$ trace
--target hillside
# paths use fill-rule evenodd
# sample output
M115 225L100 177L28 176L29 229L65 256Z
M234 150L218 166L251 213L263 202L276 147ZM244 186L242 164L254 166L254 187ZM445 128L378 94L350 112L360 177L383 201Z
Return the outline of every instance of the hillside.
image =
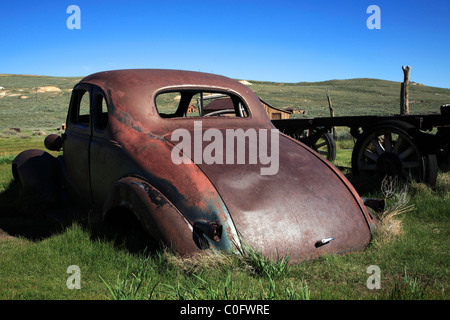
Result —
M400 83L389 81L373 79L350 79L348 80L334 80L312 83L283 83L265 82L248 80L249 87L263 99L275 107L284 109L290 107L306 109L309 117L329 116L328 105L325 90L329 90L336 116L355 115L384 115L395 114L399 112ZM10 128L18 128L30 130L39 129L56 128L65 122L67 109L71 94L71 89L82 77L56 77L25 75L14 75L0 74L0 103L0 133ZM439 112L439 106L446 103L450 103L450 89L438 88L411 84L410 89L410 113L428 113Z
M255 81L249 81L254 84L249 87L263 99L271 103L274 107L281 108L295 107L307 110L307 117L324 117L329 116L329 112L326 92L328 88L336 116L363 115L385 115L398 114L400 107L400 82L364 78L366 79L333 80L313 83L267 83ZM440 105L450 103L450 89L430 87L411 83L410 88L410 113L430 113L439 112Z
M70 100L72 87L80 80L80 77L75 78L21 75L10 75L0 74L0 81L0 92L0 133L9 128L32 129L39 129L56 128L65 122L68 104Z

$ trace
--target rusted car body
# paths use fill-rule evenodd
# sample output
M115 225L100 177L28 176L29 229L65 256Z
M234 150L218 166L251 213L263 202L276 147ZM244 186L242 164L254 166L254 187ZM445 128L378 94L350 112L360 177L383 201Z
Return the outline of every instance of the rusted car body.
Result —
M247 87L239 82L222 76L186 71L140 69L109 71L93 74L81 80L74 88L69 108L65 133L61 136L52 135L46 138L46 147L52 150L62 148L63 154L55 158L44 151L28 150L19 154L13 164L14 176L25 185L36 187L57 197L67 196L76 204L101 212L104 220L112 211L133 214L152 238L171 245L182 255L193 254L205 250L232 251L244 241L267 256L289 253L291 263L317 257L326 253L342 253L364 249L369 242L374 221L369 211L353 187L337 169L317 153L296 140L279 133L277 150L266 140L269 151L277 155L278 166L275 174L260 174L267 163L241 163L235 154L232 162L193 161L197 153L209 148L205 138L201 145L192 138L192 154L176 149L175 155L184 159L181 163L173 160L174 148L180 147L173 134L177 129L199 137L211 128L217 134L233 129L246 133L250 130L275 130L258 97ZM210 93L227 94L235 109L204 116L202 112L187 117L187 110L195 100ZM222 150L216 149L215 156L226 156L229 151L224 145ZM248 142L245 147L246 160L255 146ZM165 112L165 105L175 105L172 113ZM158 102L161 95L168 95L167 99ZM250 141L243 137L235 136L236 140ZM83 98L86 104L83 115ZM199 103L195 109L203 107Z

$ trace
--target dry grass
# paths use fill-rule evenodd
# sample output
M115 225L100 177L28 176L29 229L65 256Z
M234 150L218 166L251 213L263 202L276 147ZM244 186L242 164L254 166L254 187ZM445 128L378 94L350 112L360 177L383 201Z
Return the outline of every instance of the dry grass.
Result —
M186 257L182 257L173 253L166 251L163 254L164 257L169 264L174 266L185 275L190 275L198 273L202 270L207 269L214 270L212 269L224 270L228 270L231 266L235 264L237 256L229 254L223 254L218 252L214 253L203 252L195 255Z
M378 217L379 221L376 232L377 232L376 240L378 244L385 244L390 242L404 234L402 223L402 215L415 209L414 206L409 204L409 196L408 194L409 188L407 184L401 186L397 178L387 177L382 181L381 190L386 199L387 206L385 211Z
M448 196L450 188L450 171L446 171L448 172L441 172L438 174L438 178L436 183L435 190L438 195L447 196Z
M379 219L379 224L377 227L377 241L381 244L385 244L390 242L400 236L404 233L402 225L402 220L400 215L414 210L414 205L408 205L406 206L400 206L386 210Z

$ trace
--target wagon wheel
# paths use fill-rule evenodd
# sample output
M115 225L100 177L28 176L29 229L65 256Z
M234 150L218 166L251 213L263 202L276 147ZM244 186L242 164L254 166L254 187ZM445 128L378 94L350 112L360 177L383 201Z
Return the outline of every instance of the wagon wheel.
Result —
M319 153L329 161L334 161L336 157L336 145L334 140L333 135L324 128L320 127L321 128L312 128L308 130L300 129L296 130L292 136L296 139L304 143L315 151Z
M394 176L399 176L404 178L427 183L431 185L435 185L437 174L437 161L435 155L431 155L423 154L411 135L410 132L415 130L415 126L399 121L391 121L377 125L362 135L355 145L352 156L352 170L355 175L362 175L383 177L387 175Z

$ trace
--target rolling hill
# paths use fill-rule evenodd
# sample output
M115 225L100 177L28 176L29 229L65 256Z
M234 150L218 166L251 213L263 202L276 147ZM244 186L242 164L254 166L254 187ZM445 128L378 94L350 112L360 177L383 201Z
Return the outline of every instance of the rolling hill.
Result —
M328 104L325 89L329 90L336 116L357 115L387 115L399 113L400 83L391 81L362 78L363 79L331 80L322 82L280 83L248 80L247 85L265 101L275 107L284 109L289 107L300 108L307 110L307 117L329 116ZM59 77L0 74L0 133L11 128L19 128L25 130L54 129L65 122L67 109L71 94L71 89L82 77ZM439 112L440 105L450 103L450 89L430 87L411 83L410 88L410 113L432 113Z

